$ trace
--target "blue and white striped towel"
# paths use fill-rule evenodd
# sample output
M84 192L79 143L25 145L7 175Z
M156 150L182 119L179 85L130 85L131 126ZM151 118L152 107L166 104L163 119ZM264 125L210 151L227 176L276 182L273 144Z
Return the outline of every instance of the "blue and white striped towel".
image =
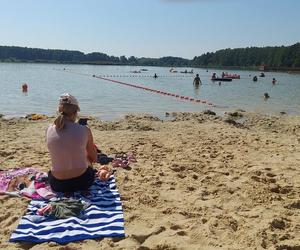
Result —
M124 228L124 219L120 197L120 196L117 190L114 177L113 177L107 182L101 182L100 180L96 180L93 186L89 189L90 193L89 197L83 196L79 193L75 193L74 197L80 199L84 200L91 204L86 210L84 210L81 217L73 217L65 219L50 219L52 218L37 215L37 209L47 204L49 201L36 200L32 200L28 206L27 213L21 219L17 228L12 234L10 240L12 242L17 242L21 241L37 243L48 242L53 241L62 244L80 240L104 237L112 237L116 236L121 237L125 237Z

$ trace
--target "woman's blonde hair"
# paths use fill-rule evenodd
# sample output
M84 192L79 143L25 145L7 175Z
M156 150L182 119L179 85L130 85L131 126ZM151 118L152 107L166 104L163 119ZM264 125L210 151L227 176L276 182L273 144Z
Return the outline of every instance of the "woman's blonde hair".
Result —
M60 131L64 129L65 127L66 120L70 120L70 118L72 118L76 117L77 113L80 109L79 110L79 106L67 103L60 103L58 109L59 114L58 117L55 119L54 124L56 125L56 129Z

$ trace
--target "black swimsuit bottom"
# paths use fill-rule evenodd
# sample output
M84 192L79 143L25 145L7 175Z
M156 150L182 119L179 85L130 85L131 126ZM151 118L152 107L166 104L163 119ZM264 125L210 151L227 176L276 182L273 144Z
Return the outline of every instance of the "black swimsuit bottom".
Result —
M84 191L88 190L88 189L93 183L95 178L95 174L96 170L91 167L88 167L85 172L81 175L77 177L69 179L64 180L60 180L56 178L52 175L51 171L48 172L48 179L52 190L56 192L67 192Z

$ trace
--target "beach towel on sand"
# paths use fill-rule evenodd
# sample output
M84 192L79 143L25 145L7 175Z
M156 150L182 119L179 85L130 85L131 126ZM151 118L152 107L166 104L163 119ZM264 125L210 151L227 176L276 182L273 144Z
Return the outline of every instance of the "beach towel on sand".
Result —
M124 220L120 196L117 190L114 177L112 176L107 182L103 182L97 179L90 188L88 194L81 194L79 191L74 193L73 198L77 199L81 199L89 203L91 205L82 212L80 217L74 217L63 219L55 219L38 215L37 210L50 202L46 200L32 200L28 206L27 213L21 219L17 228L12 234L10 240L12 242L18 242L23 241L28 242L39 243L53 241L62 244L80 240L115 236L124 237Z

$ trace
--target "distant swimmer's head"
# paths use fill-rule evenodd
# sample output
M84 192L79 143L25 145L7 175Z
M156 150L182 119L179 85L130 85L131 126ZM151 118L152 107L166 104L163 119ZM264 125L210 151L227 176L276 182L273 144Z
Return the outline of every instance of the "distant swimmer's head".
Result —
M199 74L196 74L197 77L199 77Z
M270 98L269 94L268 93L264 93L264 98L266 99Z
M79 104L76 98L73 96L67 93L65 93L60 96L59 100L58 113L59 113L58 116L54 122L55 125L58 130L61 130L65 128L65 122L67 121L71 121L75 122L76 118L77 118L77 114L80 110Z

